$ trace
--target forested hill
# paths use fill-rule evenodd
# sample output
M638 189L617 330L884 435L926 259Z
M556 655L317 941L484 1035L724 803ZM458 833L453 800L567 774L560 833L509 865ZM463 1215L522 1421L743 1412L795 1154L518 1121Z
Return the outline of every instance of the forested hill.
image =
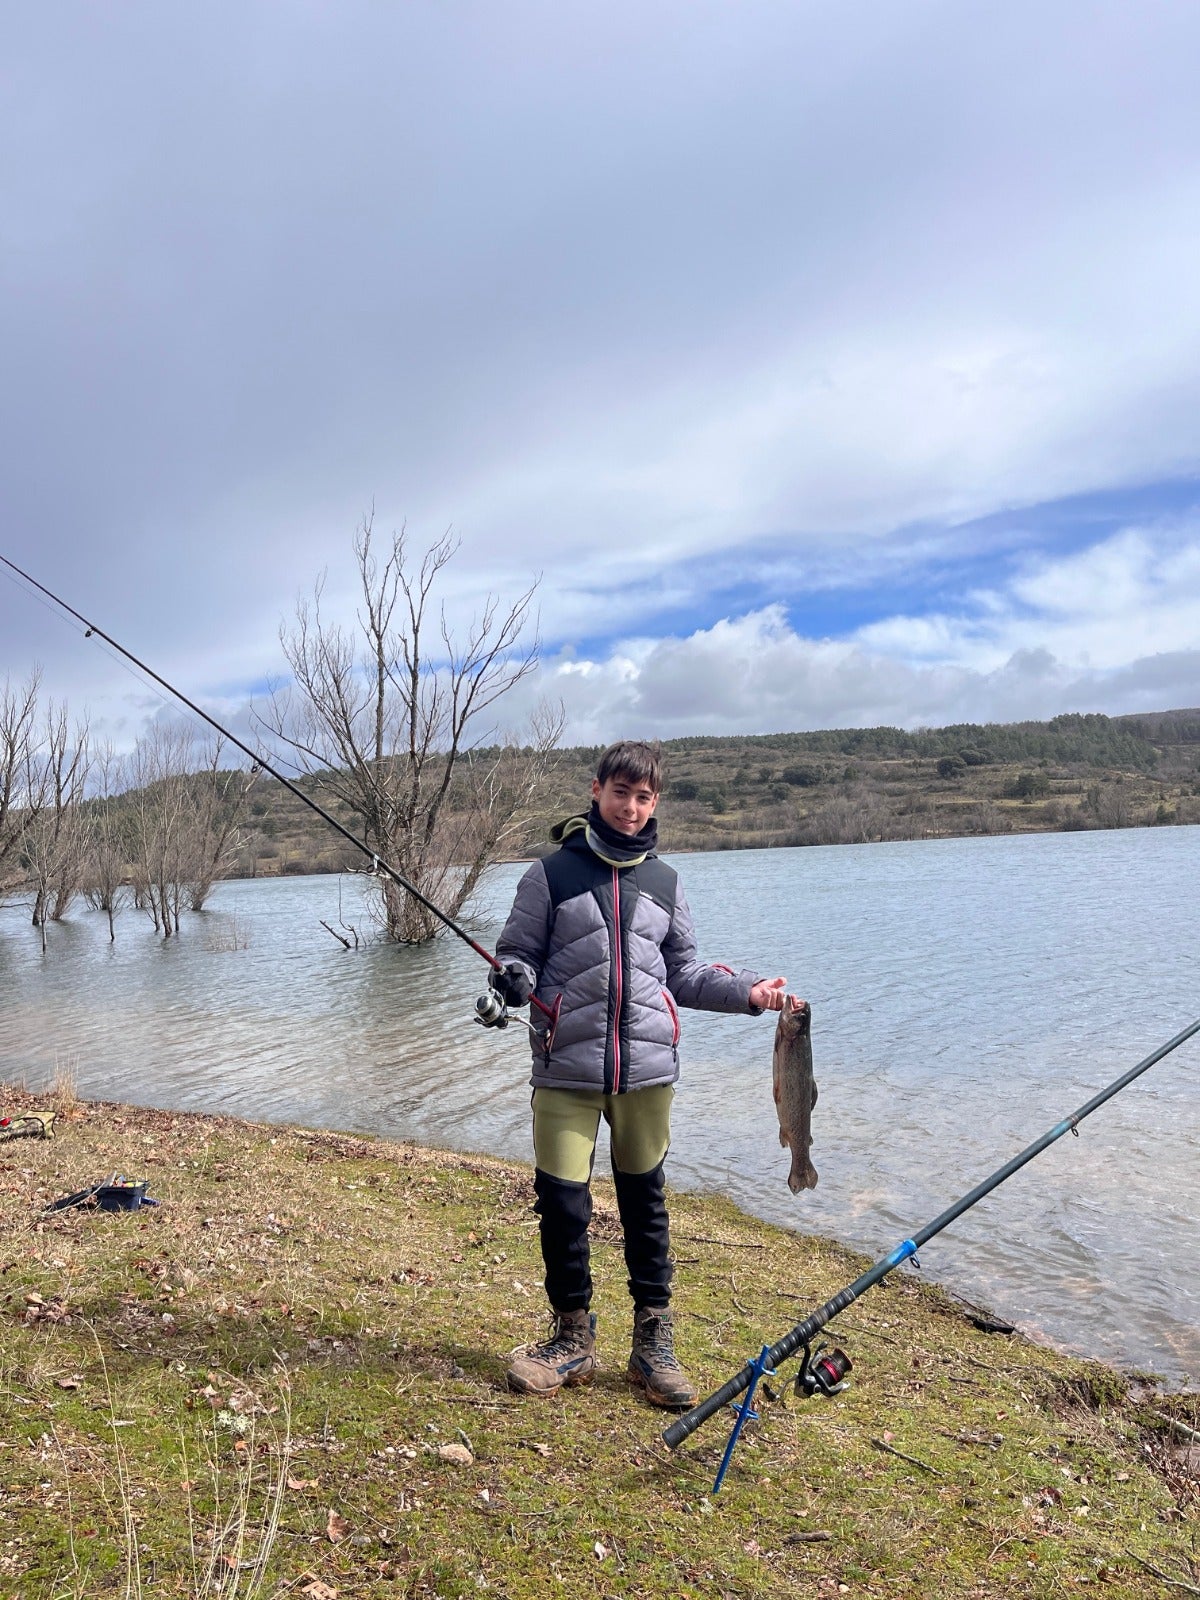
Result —
M802 845L980 834L1200 823L1200 708L1110 718L1099 714L1069 714L1042 721L905 730L887 727L789 732L751 736L692 736L663 742L665 789L659 813L662 847L670 850ZM273 780L263 778L252 793L246 836L233 870L246 874L330 870L353 861L355 853ZM525 838L525 854L541 851L549 821L583 805L600 746L564 749Z
M1200 746L1200 709L1111 718L1100 714L1065 714L1044 722L1028 721L1005 724L956 724L934 729L904 730L888 726L718 738L695 736L667 742L663 750L685 754L696 749L725 748L732 755L743 749L882 759L934 759L961 754L970 764L1049 761L1082 763L1097 768L1151 770L1159 764L1166 747Z

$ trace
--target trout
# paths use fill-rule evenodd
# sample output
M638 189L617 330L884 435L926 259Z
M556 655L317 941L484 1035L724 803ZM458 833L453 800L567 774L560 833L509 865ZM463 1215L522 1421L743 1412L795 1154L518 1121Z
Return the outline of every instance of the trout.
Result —
M808 1003L788 994L778 1021L773 1048L773 1090L780 1126L780 1146L792 1148L792 1160L787 1182L793 1194L817 1186L818 1175L809 1157L811 1142L811 1113L817 1099L817 1089L813 1074L811 1043L811 1011Z

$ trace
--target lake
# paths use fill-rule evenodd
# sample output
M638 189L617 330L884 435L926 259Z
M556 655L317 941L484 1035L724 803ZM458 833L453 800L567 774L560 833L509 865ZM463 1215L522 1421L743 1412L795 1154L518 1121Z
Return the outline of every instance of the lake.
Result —
M690 855L677 857L706 957L785 976L811 1004L819 1103L813 1117L818 1189L791 1196L769 1087L773 1019L686 1014L669 1178L676 1187L720 1191L761 1218L838 1238L878 1258L1199 1015L1197 900L1200 828L1170 828ZM158 941L144 915L125 911L110 946L104 918L82 910L50 931L47 955L21 907L0 910L0 1078L42 1088L69 1071L81 1096L376 1133L437 1146L531 1159L525 1029L483 1030L471 1018L488 969L466 945L448 936L430 948L340 947L320 922L368 925L362 877L224 882L176 940ZM921 1253L925 1274L1057 1345L1184 1383L1200 1381L1200 1037L1196 1035L931 1241ZM522 867L497 868L469 927L482 944L493 945Z

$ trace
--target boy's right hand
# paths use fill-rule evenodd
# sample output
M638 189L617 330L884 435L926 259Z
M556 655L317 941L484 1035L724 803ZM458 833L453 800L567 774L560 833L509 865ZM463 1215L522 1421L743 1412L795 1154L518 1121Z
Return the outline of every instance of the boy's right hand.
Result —
M518 963L510 963L499 970L493 970L489 979L489 985L509 1006L520 1007L528 1003L532 993L532 985L525 970Z

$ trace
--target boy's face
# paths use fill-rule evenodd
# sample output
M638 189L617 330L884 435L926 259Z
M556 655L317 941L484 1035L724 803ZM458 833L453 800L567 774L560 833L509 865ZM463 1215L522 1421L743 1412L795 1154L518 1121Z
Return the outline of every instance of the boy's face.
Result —
M619 773L601 782L593 778L592 795L597 804L602 820L617 831L630 836L636 835L644 828L655 811L658 797L644 781L631 779Z

